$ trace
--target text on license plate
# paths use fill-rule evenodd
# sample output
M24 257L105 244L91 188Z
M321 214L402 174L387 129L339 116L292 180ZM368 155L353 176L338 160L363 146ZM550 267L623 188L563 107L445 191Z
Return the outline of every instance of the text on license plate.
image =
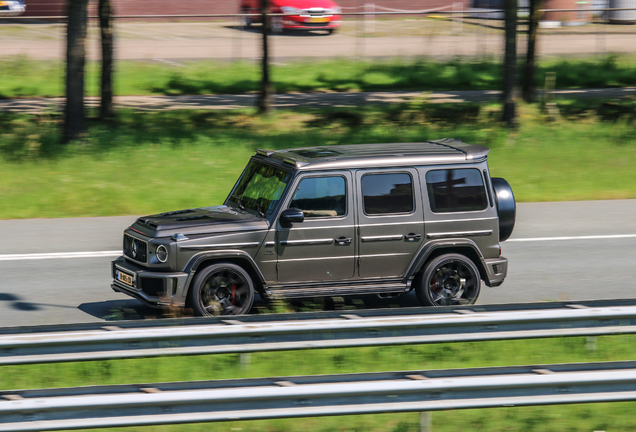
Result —
M307 17L306 22L314 23L325 22L329 21L327 17L316 17L314 18L308 18Z
M133 280L134 280L133 276L127 274L118 270L117 270L116 274L117 280L122 282L130 286L133 286Z

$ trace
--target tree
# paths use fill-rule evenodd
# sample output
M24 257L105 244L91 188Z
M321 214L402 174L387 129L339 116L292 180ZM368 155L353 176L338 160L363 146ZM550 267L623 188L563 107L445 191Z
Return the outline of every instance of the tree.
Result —
M268 38L271 28L271 18L269 15L269 0L261 0L262 41L263 52L261 64L262 68L261 90L258 99L258 108L260 113L265 114L269 113L271 109L274 90L270 80L269 69L269 55Z
M98 11L100 27L101 45L102 58L101 67L101 92L100 119L107 119L114 118L113 101L112 76L113 66L113 38L112 17L111 0L99 0Z
M87 10L88 0L69 0L68 5L67 40L66 69L66 100L64 124L62 142L66 143L76 138L85 131L86 127L84 108L85 68L87 21Z
M545 0L530 0L530 7L528 25L528 36L525 67L522 94L525 101L529 103L534 102L536 95L536 82L535 77L536 69L535 65L536 51L536 43L538 28L538 24L542 14L541 10Z
M516 64L517 60L516 43L517 19L518 7L517 0L504 0L505 34L505 48L503 86L503 114L502 119L509 128L516 128L516 119L514 94L516 85Z

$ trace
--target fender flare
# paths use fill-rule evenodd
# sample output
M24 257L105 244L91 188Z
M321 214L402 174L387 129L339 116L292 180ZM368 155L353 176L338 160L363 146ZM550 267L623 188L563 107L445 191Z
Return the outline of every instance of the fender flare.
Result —
M249 266L246 270L254 280L256 286L265 287L265 278L252 257L247 252L240 250L219 250L211 252L202 252L191 257L184 268L183 272L188 273L189 276L184 288L184 293L187 293L197 271L203 263L210 260L219 261L228 260L231 262L241 265L246 262Z
M474 260L473 257L468 256L478 268L482 279L488 280L485 259L476 243L472 239L458 238L459 239L441 240L427 243L419 250L415 258L405 274L403 282L407 282L420 272L430 257L439 251L447 250L449 252L462 253L457 249L464 249L469 248L479 260Z

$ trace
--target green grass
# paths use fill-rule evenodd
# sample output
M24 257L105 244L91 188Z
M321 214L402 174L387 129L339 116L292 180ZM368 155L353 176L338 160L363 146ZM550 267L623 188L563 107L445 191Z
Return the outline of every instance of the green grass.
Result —
M272 76L277 92L348 91L409 90L423 91L450 90L487 90L500 88L502 65L493 59L469 60L446 60L442 61L393 59L384 61L346 60L333 60L301 61L272 65ZM259 63L236 62L226 63L210 61L183 62L181 67L145 61L121 61L116 64L115 83L115 95L233 94L259 91ZM603 59L551 60L540 60L536 82L543 84L546 72L556 72L556 88L596 88L630 86L636 85L636 56L609 56ZM0 58L0 69L9 76L21 78L0 81L0 98L43 97L64 96L64 63L55 61L36 61L23 56ZM99 95L99 66L94 62L89 62L87 69L87 95Z
M632 175L636 160L636 131L633 126L636 104L633 99L618 103L562 102L563 122L551 122L534 107L521 107L521 128L512 134L498 123L500 108L495 105L461 104L438 105L419 102L391 107L369 107L346 110L313 110L279 111L267 118L261 118L252 111L179 111L144 113L120 112L117 124L92 123L87 137L67 146L59 145L60 119L53 116L0 113L0 123L4 125L0 141L0 218L70 217L145 214L222 203L255 148L279 148L337 144L411 142L449 137L490 147L489 162L493 176L504 177L510 182L519 202L636 198L636 177Z
M251 354L250 362L241 362L240 355L226 355L138 359L0 367L3 379L0 388L5 390L33 388L200 380L386 371L439 369L578 362L630 360L635 357L636 335L594 337L512 341L483 342L368 348L354 348ZM432 414L434 432L473 431L523 431L588 432L593 431L632 432L636 426L633 414L636 403L599 404L440 411ZM131 431L290 431L344 432L353 431L419 431L419 413L392 414L242 422L122 429Z

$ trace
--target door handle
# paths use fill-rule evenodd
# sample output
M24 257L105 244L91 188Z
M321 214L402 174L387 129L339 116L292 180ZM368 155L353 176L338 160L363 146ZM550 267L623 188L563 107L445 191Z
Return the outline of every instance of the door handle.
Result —
M411 242L416 241L418 241L422 239L422 235L421 234L417 234L411 233L405 236L405 238L406 240Z
M351 238L341 237L335 240L338 245L346 245L351 244L352 240Z

